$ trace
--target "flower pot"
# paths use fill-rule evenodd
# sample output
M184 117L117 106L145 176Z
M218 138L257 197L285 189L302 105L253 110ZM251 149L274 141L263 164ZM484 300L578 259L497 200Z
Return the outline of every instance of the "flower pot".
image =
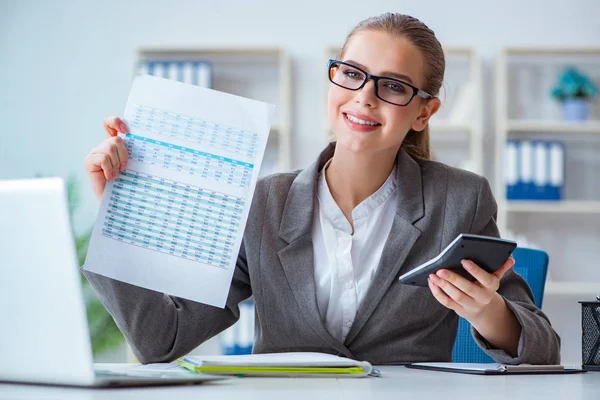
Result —
M563 106L564 118L569 121L583 121L588 119L589 109L589 104L586 100L578 99L568 99L563 102Z

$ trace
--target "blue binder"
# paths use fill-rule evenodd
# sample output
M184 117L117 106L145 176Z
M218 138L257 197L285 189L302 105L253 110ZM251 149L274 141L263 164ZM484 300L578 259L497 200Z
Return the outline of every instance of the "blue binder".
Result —
M557 201L563 199L565 154L564 146L561 142L555 141L511 140L506 143L505 174L506 191L508 200L540 200Z
M221 340L222 354L227 355L235 355L252 354L254 331L254 300L248 300L239 304L240 312L240 317L237 323L236 323L221 334Z
M196 60L192 61L186 60L145 60L138 63L137 70L137 74L147 74L186 83L208 88L213 88L213 78L212 74L213 66L211 62L202 60Z

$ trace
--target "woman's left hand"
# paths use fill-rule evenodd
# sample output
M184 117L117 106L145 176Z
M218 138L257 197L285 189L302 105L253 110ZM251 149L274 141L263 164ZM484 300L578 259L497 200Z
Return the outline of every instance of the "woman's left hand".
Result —
M435 274L431 274L428 279L429 287L434 296L442 305L453 310L460 316L471 322L481 315L497 294L501 279L508 270L513 267L515 262L513 258L509 257L502 267L493 274L487 272L470 260L463 260L462 264L464 269L474 277L476 281L472 282L461 276L451 271L444 269L440 270Z

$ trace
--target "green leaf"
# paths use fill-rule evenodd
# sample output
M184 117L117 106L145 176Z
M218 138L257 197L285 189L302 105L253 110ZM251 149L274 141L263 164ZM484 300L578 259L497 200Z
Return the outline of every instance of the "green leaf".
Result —
M86 307L93 351L94 355L113 349L124 343L124 338L122 334L111 316L94 293L87 301Z
M552 90L551 95L556 99L562 101L571 98L575 98L587 100L591 100L598 95L598 89L590 78L586 75L578 70L574 67L567 67L561 75L558 82Z
M84 293L88 294L86 297L86 310L92 345L93 354L97 355L120 346L125 340L113 319L99 299L93 290L89 290L89 284L84 275L81 274ZM71 175L66 180L68 200L69 204L69 211L72 220L75 213L78 209L80 205L79 184L75 176ZM93 228L89 228L82 234L75 235L75 244L80 267L84 264Z

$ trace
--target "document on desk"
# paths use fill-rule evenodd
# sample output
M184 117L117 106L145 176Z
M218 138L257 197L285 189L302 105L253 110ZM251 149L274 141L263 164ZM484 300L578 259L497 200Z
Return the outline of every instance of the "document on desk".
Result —
M513 374L517 375L524 374L568 374L585 372L580 368L566 368L562 365L534 365L528 364L510 365L495 363L462 363L440 362L423 362L419 363L412 363L404 365L408 368L421 369L436 371L471 374L488 375L509 375Z
M195 372L212 374L244 376L282 376L286 377L297 376L321 376L354 377L381 376L380 370L375 369L368 361L359 361L330 354L311 352L289 352L287 353L271 353L240 355L216 356L188 356L178 359L178 363L185 368Z
M227 297L274 113L273 105L212 90L145 75L135 77L123 117L130 132L123 136L129 155L128 165L117 180L107 182L91 239L84 269L127 283L219 307L224 307Z

